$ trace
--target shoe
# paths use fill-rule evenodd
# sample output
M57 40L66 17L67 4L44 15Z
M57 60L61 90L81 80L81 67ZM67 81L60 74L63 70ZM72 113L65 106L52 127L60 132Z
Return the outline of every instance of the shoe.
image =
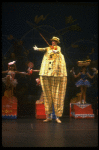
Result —
M46 118L48 119L43 120L43 122L48 122L53 120L50 118Z
M61 123L61 121L58 117L56 120L57 123Z

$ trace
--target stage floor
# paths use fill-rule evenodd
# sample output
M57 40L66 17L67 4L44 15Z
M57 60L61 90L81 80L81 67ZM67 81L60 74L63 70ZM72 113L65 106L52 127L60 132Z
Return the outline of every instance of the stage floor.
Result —
M2 120L2 146L5 147L98 147L98 118L90 119L76 119L67 117L61 118L62 123L60 124L56 123L54 119L52 122L47 123L43 123L43 120L36 120L35 118L31 118L27 117L29 118L19 118L16 120Z

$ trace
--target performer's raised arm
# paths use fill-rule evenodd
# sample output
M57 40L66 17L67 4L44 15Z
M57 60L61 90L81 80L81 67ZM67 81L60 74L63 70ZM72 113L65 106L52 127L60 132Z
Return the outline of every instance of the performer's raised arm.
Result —
M35 45L33 48L35 49L33 50L40 51L46 51L47 50L47 46L46 48L39 48Z
M80 76L81 75L80 71L77 75L74 74L75 79L76 78Z
M92 75L91 75L87 72L88 77L92 79L93 77L94 79L94 77L96 73L95 73Z
M35 49L33 50L40 51L47 51L49 47L51 51L51 52L56 53L60 53L61 51L61 50L60 46L54 47L56 46L52 46L43 48L39 48L35 45L33 48Z
M76 75L75 76L74 67L70 70L70 74L71 72L76 79L78 77L82 74L80 72Z
M88 77L92 79L92 77L93 79L95 75L98 74L98 70L96 68L92 68L93 72L94 71L93 75L91 75L87 72Z
M8 69L7 71L2 71L2 73L8 73Z
M28 73L24 72L15 71L15 73L24 75L28 75Z

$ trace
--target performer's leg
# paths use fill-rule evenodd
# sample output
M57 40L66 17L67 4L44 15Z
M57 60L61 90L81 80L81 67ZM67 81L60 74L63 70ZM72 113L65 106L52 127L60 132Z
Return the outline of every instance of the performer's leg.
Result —
M84 103L86 103L86 92L87 88L88 87L84 86L84 94L83 92L84 99Z
M80 87L81 91L80 99L80 103L82 103L83 91L83 86Z
M50 77L42 76L40 76L40 80L43 92L44 100L45 112L48 119L49 117L49 116L52 112L52 98L51 91L50 87L51 89Z
M64 104L64 100L66 92L67 81L67 77L65 76L66 77L61 77L60 80L59 93L59 98L58 107L59 105L58 110L58 115L57 116L61 117L63 113Z
M53 100L55 112L56 117L56 121L59 123L61 123L61 122L58 117L61 117L63 113L64 101L66 90L67 81L67 77L58 77L54 78L54 88L55 86L54 91L54 95Z

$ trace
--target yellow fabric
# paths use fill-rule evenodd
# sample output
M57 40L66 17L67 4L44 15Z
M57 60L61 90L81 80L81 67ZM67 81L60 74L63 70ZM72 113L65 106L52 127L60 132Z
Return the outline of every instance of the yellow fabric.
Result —
M44 100L45 110L46 114L48 114L52 113L52 102L54 105L55 115L59 117L61 117L63 112L64 105L64 101L66 89L67 82L67 78L66 76L62 77L54 77L44 76L40 76L40 80L43 92Z
M65 95L67 82L67 73L65 60L63 54L61 52L61 48L58 46L54 46L54 49L52 49L49 47L43 48L39 48L39 51L45 51L45 53L42 62L39 74L40 76L40 80L43 92L44 100L45 110L46 114L48 114L52 113L52 102L54 105L55 115L59 117L61 117L63 112L64 102Z
M50 47L43 48L39 48L39 51L46 51L43 58L40 70L39 75L45 76L49 76L60 77L67 76L67 73L65 60L63 54L61 52L61 48L58 46L54 46L54 49L51 49ZM53 52L53 50L55 50L56 53Z

